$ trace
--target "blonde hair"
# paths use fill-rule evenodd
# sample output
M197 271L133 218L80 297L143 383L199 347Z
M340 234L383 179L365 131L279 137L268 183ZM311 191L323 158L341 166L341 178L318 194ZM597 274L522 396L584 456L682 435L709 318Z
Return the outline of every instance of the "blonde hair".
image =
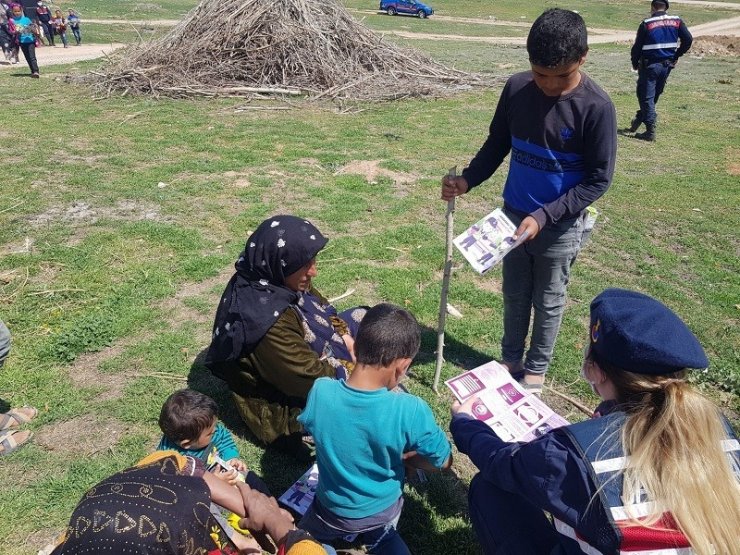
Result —
M686 371L661 376L643 375L621 370L595 360L613 383L617 392L617 401L626 405L626 421L621 433L622 448L631 460L623 472L623 498L629 500L639 498L640 489L644 489L653 505L652 513L645 519L630 518L632 524L662 529L658 522L664 514L670 514L696 553L703 555L737 553L740 537L737 526L740 521L740 486L720 442L728 436L719 409L685 382Z

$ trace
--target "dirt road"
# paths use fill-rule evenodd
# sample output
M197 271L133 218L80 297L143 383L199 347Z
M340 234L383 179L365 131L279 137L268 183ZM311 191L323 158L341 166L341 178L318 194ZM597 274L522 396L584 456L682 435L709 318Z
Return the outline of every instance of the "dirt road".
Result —
M41 47L36 49L37 60L40 67L48 66L58 64L64 64L99 58L125 45L119 43L111 44L83 44L79 46L71 46L65 49L61 46L51 47ZM12 65L5 63L0 63L0 71L5 70L18 70L24 72L29 69L21 52L18 65Z
M58 64L62 64L99 58L125 45L118 43L112 44L84 44L80 46L71 46L65 50L62 46L52 47L41 47L36 50L38 62L41 67ZM380 31L381 34L391 34L404 38L420 40L439 40L465 42L480 42L494 44L524 45L527 37L506 37L472 36L404 31L400 30ZM689 27L695 37L722 35L740 37L740 17L732 18ZM589 44L599 44L634 40L635 30L613 30L593 28L589 30ZM435 19L460 23L469 23L521 27L529 27L531 23L503 21L491 19L477 19L434 15ZM86 22L104 24L128 24L136 26L173 26L179 22L175 20L130 21L114 20L94 20L90 19ZM708 5L713 4L740 9L740 4L720 2L702 2L698 0L673 0L677 2ZM25 60L21 57L19 65L0 64L0 71L13 69L26 70ZM371 10L357 11L361 13L378 13Z

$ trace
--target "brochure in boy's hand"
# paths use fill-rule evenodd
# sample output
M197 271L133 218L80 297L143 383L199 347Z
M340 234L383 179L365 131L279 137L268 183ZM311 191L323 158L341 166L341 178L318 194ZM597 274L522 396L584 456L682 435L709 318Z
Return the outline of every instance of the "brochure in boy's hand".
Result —
M511 376L507 369L495 361L492 361L444 382L461 403L473 397L477 397L471 408L471 416L484 422L503 440L509 442L522 441L527 442L546 433L555 428L565 425L569 422L554 412L538 397L524 390Z
M483 274L500 261L511 250L521 244L527 235L523 234L515 240L513 236L517 228L499 207L497 208L456 237L453 242L458 249L465 257L477 272Z

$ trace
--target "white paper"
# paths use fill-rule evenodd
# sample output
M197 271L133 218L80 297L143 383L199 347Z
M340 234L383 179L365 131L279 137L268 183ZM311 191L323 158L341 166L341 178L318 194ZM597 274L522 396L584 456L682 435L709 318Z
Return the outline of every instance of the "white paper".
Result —
M484 273L503 259L506 254L522 242L523 236L514 241L514 235L516 227L501 209L497 208L456 237L453 242L457 248L477 272Z
M546 433L555 428L569 424L566 420L552 410L538 397L528 392L513 380L507 369L494 360L445 382L459 401L463 402L473 397L478 397L470 409L473 417L484 422L495 431L501 439L508 442L519 441L527 442Z

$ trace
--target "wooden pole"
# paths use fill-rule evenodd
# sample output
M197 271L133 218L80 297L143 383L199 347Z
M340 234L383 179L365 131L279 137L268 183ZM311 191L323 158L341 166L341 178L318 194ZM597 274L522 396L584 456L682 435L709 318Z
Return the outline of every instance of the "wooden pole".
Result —
M455 207L455 196L448 201L446 213L446 256L444 268L439 311L438 323L437 355L435 372L433 384L433 390L438 394L438 388L442 367L444 360L443 352L444 348L444 339L447 309L447 301L452 264L453 244L453 219ZM456 178L457 170L456 166L449 170L448 176Z

